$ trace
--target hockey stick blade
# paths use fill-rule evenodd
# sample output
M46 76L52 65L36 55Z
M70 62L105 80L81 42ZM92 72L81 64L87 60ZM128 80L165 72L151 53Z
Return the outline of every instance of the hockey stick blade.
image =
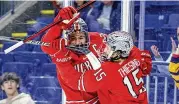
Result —
M5 50L4 51L6 55L8 53L15 49L24 44L22 40L23 39L9 37L4 36L0 36L0 40L14 42L19 42L15 45L14 45L11 47ZM29 44L38 45L46 46L50 46L50 43L39 41L34 40L30 40L25 43Z
M20 41L14 45L10 47L5 50L4 51L5 55L6 54L21 46L25 43L23 41ZM27 42L26 43L36 45L49 46L50 46L50 43L43 42L39 41L31 40Z
M100 68L101 66L101 64L95 55L91 52L86 55L92 66L94 70L96 70Z
M21 41L16 44L5 50L4 51L5 55L6 54L12 51L20 46L24 44L24 43L25 42Z
M18 40L18 44L15 45L10 48L9 48L5 50L4 51L5 55L6 54L17 48L23 44L23 41L19 40L10 39L10 37L0 36L0 40L10 41L13 42L17 42Z
M0 36L0 40L4 41L15 42L19 42L23 40L24 39L18 38L8 37L4 36ZM27 44L37 45L46 46L50 46L50 43L39 41L34 40L30 40L25 43Z

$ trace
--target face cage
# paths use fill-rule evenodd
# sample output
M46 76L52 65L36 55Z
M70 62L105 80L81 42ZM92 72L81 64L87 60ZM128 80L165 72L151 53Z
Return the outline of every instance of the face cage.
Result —
M76 48L74 50L70 50L79 55L83 54L83 53L82 54L80 50L81 48L86 49L89 48L89 45L90 45L90 39L89 40L88 33L86 31L81 31L84 32L85 35L85 38L86 38L86 43L83 44L80 44L80 45L70 45ZM70 35L69 35L70 33L69 34L67 34L68 35L68 40L69 40L69 37ZM71 33L72 33L72 32ZM70 43L69 44L70 44Z
M81 52L82 47L84 49L88 49L89 47L89 42L87 42L87 43L79 45L71 45L71 46L76 48L70 50L72 51L76 54L80 55L84 53Z

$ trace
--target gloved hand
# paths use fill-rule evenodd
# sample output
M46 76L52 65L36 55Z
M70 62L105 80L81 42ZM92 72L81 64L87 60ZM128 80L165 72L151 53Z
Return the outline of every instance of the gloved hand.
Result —
M67 7L66 7L60 10L57 16L55 17L54 22L56 22L60 19L64 20L60 23L59 22L60 29L61 29L65 30L71 27L74 22L81 16L79 15L81 14L77 13L76 9L71 6Z
M68 44L67 39L62 38L58 38L60 39L57 39L51 42L49 47L52 48L54 48L52 49L57 51L53 52L55 54L50 54L51 57L53 62L56 62L54 63L59 62L57 63L63 66L70 64L71 64L72 60L76 60L77 61L81 60L77 55L65 47L69 45Z
M150 74L152 67L152 59L149 51L145 50L143 51L141 51L141 55L142 59L141 58L142 62L142 68L143 74L144 76Z
M51 42L50 41L50 46L49 47L57 50L62 51L66 50L65 46L68 45L67 39L61 38L55 40Z
M90 54L90 51L87 46L86 44L86 47L83 43L82 45L72 45L66 46L66 48L71 50L77 53L87 55L89 52Z
M72 19L74 14L77 13L77 10L71 6L67 6L69 7L62 8L57 15L54 20L54 21L58 21L59 19L68 20Z

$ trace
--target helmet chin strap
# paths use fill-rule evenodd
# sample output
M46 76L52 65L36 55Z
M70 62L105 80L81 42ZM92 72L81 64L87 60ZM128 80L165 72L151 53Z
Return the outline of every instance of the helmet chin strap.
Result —
M117 51L118 55L117 53L114 57L113 54L116 52L113 51L112 50L108 56L108 59L113 62L121 62L119 61L124 60L128 57L124 57L120 54L123 53L121 51ZM112 56L113 56L113 57L112 58Z
M111 50L108 55L107 58L108 59L110 59L112 55L112 54L115 52Z
M111 58L110 61L115 62L119 62L123 61L128 57L123 57L118 56Z

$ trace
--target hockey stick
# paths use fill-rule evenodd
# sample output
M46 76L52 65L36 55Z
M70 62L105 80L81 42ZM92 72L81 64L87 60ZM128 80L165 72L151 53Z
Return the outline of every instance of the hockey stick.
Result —
M86 55L90 62L94 70L96 70L100 68L101 66L101 64L95 55L91 52L90 53ZM46 47L50 46L50 43L39 41L34 40L30 40L26 42L26 44L39 45L44 46L48 46ZM14 42L18 42L23 40L19 38L8 37L4 36L0 36L0 40Z
M39 41L34 40L30 40L25 43L35 45L47 46L50 46L50 43ZM14 42L19 42L23 40L24 39L10 37L2 36L0 36L0 40Z
M100 68L101 66L101 64L95 55L91 52L90 53L86 55L90 62L94 70L96 70ZM48 46L46 47L50 46L50 43L39 41L34 40L30 40L26 42L26 44L39 45L44 46ZM19 38L8 37L4 36L0 36L0 40L14 42L18 42L23 40Z
M19 42L10 47L5 50L4 51L6 55L8 53L19 47L28 41L33 39L38 36L42 33L49 29L50 28L63 21L64 20L59 19L61 20L56 21L58 22L53 22L53 23L46 26L39 31L30 36ZM79 11L86 7L86 6L90 5L96 1L90 1L86 3L78 8L77 7L77 11Z

